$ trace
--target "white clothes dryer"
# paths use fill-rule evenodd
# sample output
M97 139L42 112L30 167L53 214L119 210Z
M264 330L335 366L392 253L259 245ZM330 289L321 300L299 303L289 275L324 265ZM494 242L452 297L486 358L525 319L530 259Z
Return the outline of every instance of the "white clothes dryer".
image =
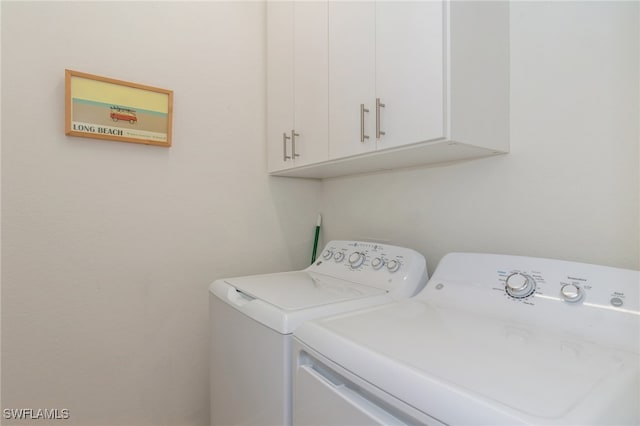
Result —
M287 272L217 280L210 285L210 320L211 324L210 367L211 425L291 425L291 350L292 334L303 321L393 302L413 296L423 288L427 280L426 262L422 255L411 249L382 244L351 241L333 241L328 243L315 263L302 271Z
M499 255L454 253L444 256L423 292L411 299L365 310L307 322L296 330L294 341L294 425L402 425L406 424L489 425L640 425L640 273L636 271L555 260Z

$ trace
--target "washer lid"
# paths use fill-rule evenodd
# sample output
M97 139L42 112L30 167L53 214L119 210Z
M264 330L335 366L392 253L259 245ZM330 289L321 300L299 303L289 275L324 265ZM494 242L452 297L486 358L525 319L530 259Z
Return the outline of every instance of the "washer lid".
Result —
M387 303L394 300L388 291L320 274L304 271L298 271L236 278L214 281L209 287L211 294L253 319L281 334L291 334L303 322L314 319Z
M387 294L386 290L335 278L327 275L304 271L290 272L234 278L223 280L237 290L255 299L259 299L284 311L294 311L313 308L319 306L378 295Z
M427 301L414 299L303 324L295 333L298 339L329 359L408 404L448 424L590 424L600 421L608 424L638 422L638 414L640 358L638 354L584 340L580 337L533 326L436 306Z

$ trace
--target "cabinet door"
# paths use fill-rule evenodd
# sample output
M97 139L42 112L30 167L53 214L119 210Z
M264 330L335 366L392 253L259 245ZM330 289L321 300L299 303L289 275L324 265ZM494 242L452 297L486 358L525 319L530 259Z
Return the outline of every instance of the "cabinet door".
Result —
M299 136L295 136L295 166L317 163L328 159L328 31L327 27L328 11L328 1L315 1L313 2L294 2L294 117L294 129Z
M283 136L285 132L289 137L294 125L294 90L293 67L293 44L294 40L293 29L293 2L269 2L267 6L267 134L268 168L269 172L281 170L294 166L292 160L284 157L291 156L290 140L285 141Z
M371 2L346 2L330 1L329 6L329 155L331 159L346 157L376 149L375 147L375 3ZM362 116L360 108L361 103L370 111ZM361 142L362 130L368 138Z
M376 95L386 107L380 109L380 128L384 133L377 142L377 148L382 149L444 137L444 27L444 7L442 1L414 2L391 2L383 1L376 3Z
M268 2L267 7L267 135L269 172L271 172L328 160L328 65L327 2Z

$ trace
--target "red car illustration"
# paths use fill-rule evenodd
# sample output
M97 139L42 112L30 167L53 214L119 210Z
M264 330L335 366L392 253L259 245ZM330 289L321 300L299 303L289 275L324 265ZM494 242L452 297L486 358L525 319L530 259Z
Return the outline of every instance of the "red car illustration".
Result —
M109 108L111 108L110 118L114 121L127 121L132 124L136 124L138 119L135 110L113 106Z

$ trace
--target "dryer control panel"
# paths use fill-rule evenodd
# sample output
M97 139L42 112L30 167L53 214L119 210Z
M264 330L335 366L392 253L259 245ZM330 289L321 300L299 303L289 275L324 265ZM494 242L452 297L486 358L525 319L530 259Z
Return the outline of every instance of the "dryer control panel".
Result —
M584 305L588 307L596 306L616 308L620 311L636 311L640 309L638 297L638 287L640 283L640 277L636 286L625 284L625 275L633 280L633 276L636 271L628 271L604 267L599 273L595 273L595 265L585 265L594 271L588 272L574 266L573 270L559 271L555 269L531 268L499 268L494 272L498 283L493 289L503 293L509 299L527 304L534 305L540 300L554 300L577 306Z
M316 261L307 270L320 273L374 287L387 289L394 296L401 298L411 297L418 293L426 284L427 276L426 262L424 256L414 250L408 248L371 242L335 240L327 244Z
M453 309L486 315L514 324L527 324L542 327L562 333L578 333L600 341L608 341L626 345L638 345L640 317L640 271L631 270L552 259L473 253L450 253L442 259L425 289L417 298L426 302Z

